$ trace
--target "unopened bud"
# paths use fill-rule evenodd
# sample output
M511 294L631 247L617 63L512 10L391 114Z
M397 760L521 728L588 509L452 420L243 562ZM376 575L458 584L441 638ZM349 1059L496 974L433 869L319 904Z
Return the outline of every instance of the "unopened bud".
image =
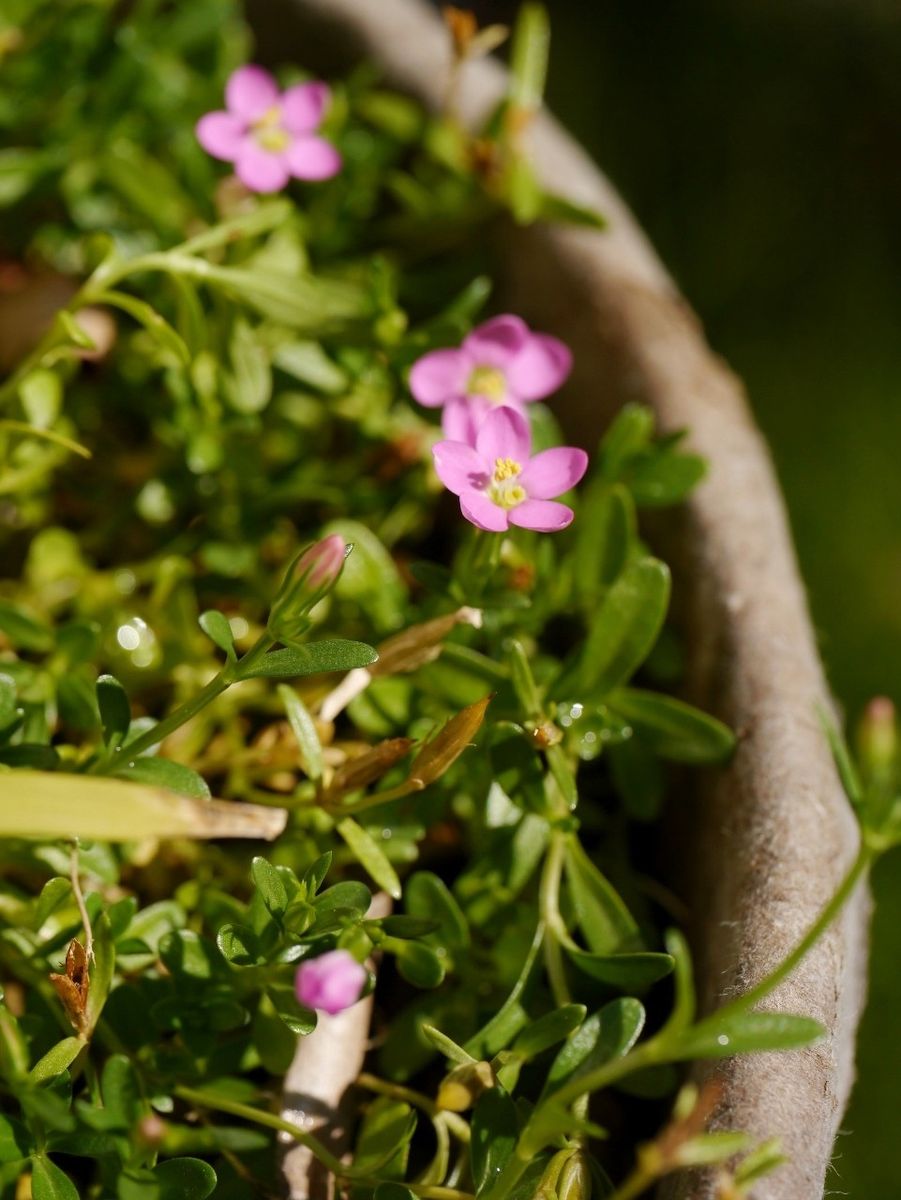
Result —
M162 1144L168 1129L167 1123L155 1113L151 1113L144 1116L139 1120L135 1132L137 1141L144 1147L156 1149Z
M578 1150L567 1159L561 1170L556 1189L558 1200L590 1200L592 1187L590 1170L583 1152Z
M898 752L897 724L895 707L892 701L885 697L875 697L867 706L861 719L858 731L858 741L860 757L865 768L870 774L883 774L893 766Z
M496 1080L493 1069L488 1062L463 1063L456 1067L446 1076L438 1091L437 1104L440 1109L456 1112L462 1112L472 1107L486 1090L495 1086Z
M300 637L310 626L308 614L336 583L351 547L345 545L343 538L337 534L331 534L300 553L287 571L271 610L267 626L272 634L286 641Z

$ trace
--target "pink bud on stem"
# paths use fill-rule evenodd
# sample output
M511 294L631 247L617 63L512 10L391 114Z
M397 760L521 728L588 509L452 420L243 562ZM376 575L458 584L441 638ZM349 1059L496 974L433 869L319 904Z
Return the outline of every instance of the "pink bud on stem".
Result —
M306 1007L334 1015L350 1007L358 1001L367 978L367 971L347 950L337 949L301 963L296 973L295 990L298 1001Z

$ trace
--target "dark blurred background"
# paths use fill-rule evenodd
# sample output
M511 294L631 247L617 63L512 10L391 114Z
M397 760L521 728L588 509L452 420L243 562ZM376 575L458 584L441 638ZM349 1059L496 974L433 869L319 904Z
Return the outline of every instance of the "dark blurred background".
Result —
M624 195L704 322L711 342L747 382L759 423L767 434L786 495L820 644L834 690L853 724L869 696L884 693L901 699L901 0L550 0L553 33L548 98L551 108L588 148ZM901 1195L897 1124L901 1108L901 854L895 852L877 870L872 984L860 1041L859 1077L826 1194L876 1200ZM477 3L482 20L510 20L515 3Z

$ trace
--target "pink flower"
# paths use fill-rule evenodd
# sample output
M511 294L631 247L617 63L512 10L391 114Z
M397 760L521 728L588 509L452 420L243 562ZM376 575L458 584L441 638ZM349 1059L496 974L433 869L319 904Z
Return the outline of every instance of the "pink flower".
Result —
M432 351L418 359L411 369L409 383L414 398L425 407L443 407L442 425L446 438L474 445L477 431L486 414L501 404L523 412L525 403L543 399L561 386L570 373L572 361L570 350L560 341L548 335L532 332L521 318L513 315L502 315L485 322L470 333L459 348Z
M259 66L248 65L235 70L226 86L226 111L211 112L201 117L196 126L196 134L201 145L212 156L235 164L236 176L251 190L263 193L275 192L285 187L290 177L307 180L324 180L336 174L341 168L341 157L334 147L316 134L329 99L327 84L314 82L294 86L282 93L269 73Z
M527 419L512 407L502 406L489 412L482 423L473 446L461 441L447 440L437 443L433 449L436 471L443 484L459 497L462 514L480 529L499 532L506 530L510 524L544 532L556 531L569 525L575 515L569 507L552 499L577 484L586 470L588 459L584 450L571 447L555 447L531 456L531 435Z
M367 978L366 969L346 950L338 949L303 962L296 971L295 990L298 1001L307 1008L316 1009L333 1015L357 1003Z

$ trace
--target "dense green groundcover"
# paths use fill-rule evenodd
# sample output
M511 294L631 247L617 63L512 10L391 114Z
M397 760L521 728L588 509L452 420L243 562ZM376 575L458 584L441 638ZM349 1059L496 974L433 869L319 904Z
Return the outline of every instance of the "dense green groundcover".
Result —
M239 187L195 142L195 120L219 106L228 75L250 57L246 30L226 0L180 5L22 2L0 24L0 184L4 288L14 294L52 276L70 278L69 302L1 386L0 819L4 881L0 888L0 1195L44 1200L84 1196L137 1200L278 1195L281 1076L318 1017L295 996L296 965L339 947L377 968L374 1050L348 1164L296 1130L356 1194L400 1197L636 1196L668 1170L743 1156L723 1177L723 1195L737 1196L780 1159L778 1147L703 1129L712 1098L677 1085L684 1060L807 1045L820 1031L807 1017L753 1011L837 910L854 881L897 831L892 730L875 714L860 781L836 739L850 795L864 815L865 846L845 886L801 948L749 995L696 1020L688 956L661 889L645 877L649 836L663 796L665 762L715 765L729 757L733 735L718 722L665 694L680 676L682 648L666 621L670 574L640 538L637 510L681 502L704 469L674 438L657 440L645 409L624 410L593 455L571 528L556 534L475 531L442 493L431 462L438 422L409 397L408 368L426 352L458 342L490 309L489 229L503 219L603 220L538 191L519 139L541 92L544 12L527 4L515 35L511 94L479 141L381 88L371 71L334 83L324 130L345 163L335 178L262 199ZM317 585L304 552L331 533L352 547L340 576ZM529 405L535 449L560 443L552 401ZM367 917L374 890L394 898L392 916Z

